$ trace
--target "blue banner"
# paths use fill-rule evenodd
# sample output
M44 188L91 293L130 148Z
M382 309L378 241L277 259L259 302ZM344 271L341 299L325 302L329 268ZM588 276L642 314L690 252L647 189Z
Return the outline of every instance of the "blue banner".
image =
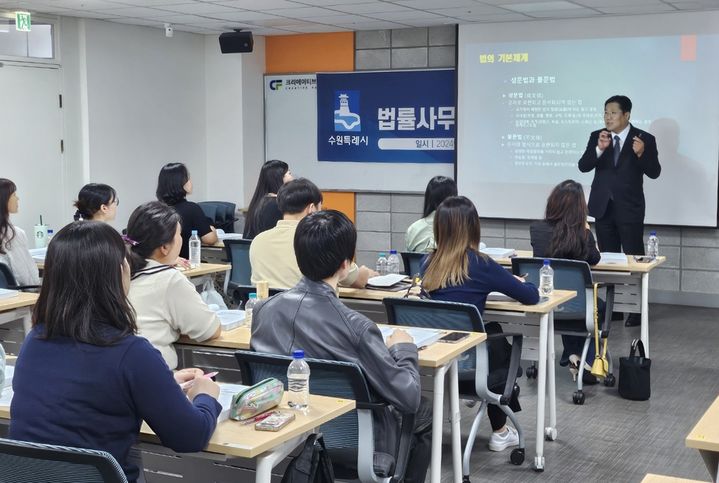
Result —
M318 161L326 161L418 163L454 163L456 158L456 83L454 69L426 71L379 72L338 74L317 74L317 131Z

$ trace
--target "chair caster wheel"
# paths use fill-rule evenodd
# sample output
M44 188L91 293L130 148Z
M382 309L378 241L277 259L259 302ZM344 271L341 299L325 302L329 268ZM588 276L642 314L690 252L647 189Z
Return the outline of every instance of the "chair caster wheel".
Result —
M574 404L581 405L583 405L585 401L585 396L583 392L581 391L575 391L573 395L573 400Z
M470 479L468 475L463 475L463 477L462 482L465 483L470 483Z
M545 430L545 439L548 441L555 441L557 438L557 432L556 428L550 427L546 427Z
M510 455L510 459L511 463L515 465L522 465L525 459L525 452L524 448L517 448L512 451Z
M605 377L604 381L604 385L607 387L614 387L616 383L616 379L614 375L613 374L609 374Z
M526 374L528 379L532 379L537 377L538 373L537 367L535 366L531 366L526 369Z
M534 463L533 467L536 472L543 472L544 470L544 457L541 457L535 456Z

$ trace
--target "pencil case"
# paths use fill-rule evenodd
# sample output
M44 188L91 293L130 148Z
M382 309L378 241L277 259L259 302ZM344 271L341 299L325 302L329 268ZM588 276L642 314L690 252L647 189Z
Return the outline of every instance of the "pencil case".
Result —
M241 421L246 420L277 406L281 402L284 392L284 386L282 382L274 378L267 378L233 396L230 412L230 419Z

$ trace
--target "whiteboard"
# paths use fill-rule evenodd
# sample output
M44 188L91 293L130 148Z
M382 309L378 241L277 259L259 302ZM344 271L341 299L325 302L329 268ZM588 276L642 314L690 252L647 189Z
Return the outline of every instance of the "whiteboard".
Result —
M309 178L323 190L417 192L424 192L429 179L438 175L454 177L454 164L389 163L334 162L317 160L317 111L316 74L299 74L295 75L266 75L264 84L265 126L265 150L267 159L279 159L288 163L294 176Z

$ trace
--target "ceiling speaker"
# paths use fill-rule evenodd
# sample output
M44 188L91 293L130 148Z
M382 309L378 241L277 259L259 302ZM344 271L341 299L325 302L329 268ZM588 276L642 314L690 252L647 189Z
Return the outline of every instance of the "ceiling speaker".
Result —
M222 54L231 53L248 53L253 51L253 39L252 32L236 30L237 31L222 33L219 37L219 42Z

